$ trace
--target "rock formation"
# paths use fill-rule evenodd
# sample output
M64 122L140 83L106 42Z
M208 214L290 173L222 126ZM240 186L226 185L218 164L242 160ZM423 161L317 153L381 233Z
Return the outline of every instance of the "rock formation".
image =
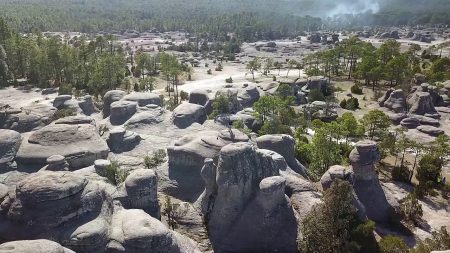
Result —
M256 150L250 143L234 143L223 147L216 167L207 160L202 174L208 187L197 202L202 203L202 211L206 220L211 241L215 252L297 252L296 240L297 236L297 225L293 209L289 200L284 193L287 180L279 176L279 169L268 152Z
M107 140L108 145L111 151L114 152L120 152L132 150L136 145L138 145L141 140L141 139L140 135L134 132L125 130L125 128L121 127L116 127L109 132L109 136Z
M408 102L410 105L410 111L408 111L412 114L421 115L428 117L435 118L439 118L440 116L438 112L436 110L433 103L430 93L426 92L417 92L412 95Z
M394 207L399 206L395 199L385 193L379 182L378 176L375 170L375 164L379 162L381 158L376 143L371 141L361 141L356 144L354 149L350 152L350 161L354 174L354 182L353 186L357 196L364 206L366 210L367 216L370 219L377 222L389 222L394 212Z
M408 110L407 109L406 97L403 91L404 90L395 90L393 91L385 93L390 95L388 97L385 101L384 98L379 102L380 106L383 106L396 113L404 113Z
M174 109L173 114L173 122L177 127L181 128L185 128L189 126L194 123L196 123L203 124L204 122L207 118L206 111L204 107L196 104L184 103L183 103Z
M22 140L22 139L21 135L17 132L12 130L8 130L0 129L0 171L8 170L15 158L17 152L21 144Z
M117 90L111 90L106 93L103 98L103 117L107 118L110 114L111 104L120 100L126 95L126 92L125 91Z

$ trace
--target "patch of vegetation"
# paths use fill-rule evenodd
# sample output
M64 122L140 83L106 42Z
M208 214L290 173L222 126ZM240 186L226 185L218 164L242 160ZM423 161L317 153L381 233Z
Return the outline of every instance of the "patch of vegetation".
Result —
M144 157L144 164L147 169L153 169L165 162L166 156L166 152L164 149L160 149L155 151L150 155L148 155Z
M380 253L401 253L408 252L409 248L406 244L402 238L394 236L387 236L385 237L384 237L380 240L379 245Z
M413 226L418 226L419 224L422 220L423 213L422 206L419 202L417 198L414 194L409 194L409 195L400 201L400 214L403 219L408 225Z
M351 93L359 95L362 95L363 94L363 90L362 89L358 84L356 84L352 86L351 89Z
M232 77L230 77L224 80L226 81L224 82L229 83L233 83L233 81Z
M72 108L63 108L58 110L57 110L53 116L52 115L51 120L52 122L57 120L63 118L71 116L75 116L76 114L76 110Z
M114 185L119 185L125 181L128 175L128 172L121 170L119 163L116 161L110 161L110 165L109 165L105 168L104 175L109 181L111 183Z

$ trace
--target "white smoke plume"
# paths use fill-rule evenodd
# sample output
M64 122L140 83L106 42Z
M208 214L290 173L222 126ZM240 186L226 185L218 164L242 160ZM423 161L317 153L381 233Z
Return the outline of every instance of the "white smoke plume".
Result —
M378 0L334 0L332 5L330 6L334 6L326 13L326 16L331 17L338 15L349 14L356 14L370 12L375 13L379 11L380 7Z

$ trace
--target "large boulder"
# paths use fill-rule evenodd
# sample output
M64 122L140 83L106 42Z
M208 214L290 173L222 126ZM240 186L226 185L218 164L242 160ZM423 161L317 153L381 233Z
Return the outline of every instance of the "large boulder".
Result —
M55 242L48 240L41 239L39 240L32 240L14 241L5 243L0 245L0 253L76 253L69 249L65 248L59 244Z
M400 121L401 126L405 127L409 129L414 129L420 126L420 122L417 118L413 117L407 117Z
M148 126L156 125L164 121L164 110L160 107L151 107L147 106L145 109L138 112L129 119L126 123L127 128L130 129L144 127L144 128Z
M118 102L113 102L110 106L110 120L111 124L115 125L119 125L123 124L133 116L137 111L137 102L127 101L116 101Z
M433 126L422 125L424 126L421 126L417 127L417 130L423 133L427 134L431 136L438 136L442 134L444 134L444 130L441 129Z
M11 164L15 158L17 152L21 144L22 140L21 134L17 132L12 130L8 130L0 129L0 171L1 171L8 168Z
M125 128L121 127L116 127L109 132L109 137L108 135L107 143L109 147L112 152L116 152L118 153L131 150L135 147L140 143L141 139L140 135L136 133L131 131L127 131Z
M205 159L210 158L217 159L220 151L224 146L234 142L248 142L249 138L244 134L236 129L229 130L224 130L220 132L214 131L202 131L198 133L186 135L167 148L169 171L169 175L170 180L176 182L177 187L168 189L167 190L171 195L187 201L196 199L203 189L204 185L200 173L202 167Z
M295 155L295 142L294 138L288 135L263 135L265 136L257 137L256 141L258 148L263 149L271 150L276 152L283 156L291 169L300 174L307 177L307 171L305 167L296 160Z
M161 106L161 100L158 94L146 92L133 92L123 97L123 100L135 102L141 107L151 104Z
M128 210L123 209L115 211L112 219L111 226L110 240L106 248L106 252L116 252L139 253L144 252L167 253L198 253L200 252L191 240L165 227L160 221L141 210L136 209Z
M403 113L407 111L407 106L406 97L403 91L404 90L398 90L392 91L388 99L383 103L385 107L396 113Z
M390 221L395 211L395 208L398 207L398 202L391 196L386 193L381 186L375 168L375 164L379 162L381 158L379 151L375 142L369 141L361 141L356 144L354 149L351 152L349 157L354 173L354 182L353 186L358 198L364 206L368 218L377 222L386 223Z
M0 223L0 237L9 240L24 240L32 238L41 238L52 239L77 252L102 252L108 241L108 220L112 210L113 202L106 187L101 184L89 181L83 177L71 172L60 172L42 171L26 177L16 185L15 193L10 196L11 201L1 207L6 208L6 219Z
M207 114L210 114L212 111L212 103L211 99L210 101L211 91L202 89L198 89L191 92L190 91L189 99L189 103L196 104L200 105L205 107Z
M439 118L440 117L434 106L430 93L426 92L417 92L413 94L413 96L409 99L408 103L410 104L410 111L409 111L411 114L422 115L429 117L435 118Z
M158 200L157 191L157 178L156 174L153 170L147 169L138 169L131 172L127 177L124 183L120 189L117 197L116 198L120 200L124 208L129 209L142 209L153 217L159 219L160 217L160 208Z
M260 94L257 88L256 84L246 83L241 86L243 87L238 88L238 100L240 104L243 108L251 107L260 97Z
M67 124L56 124L47 126L35 132L24 140L18 151L16 158L17 162L29 168L37 167L42 168L46 163L46 159L53 155L60 155L64 156L69 164L71 169L77 169L89 166L93 164L95 160L106 158L108 154L109 149L106 143L100 136L96 127L90 124L71 125Z
M203 124L205 122L207 118L206 111L204 107L200 105L188 103L183 103L174 109L172 117L173 122L177 127L182 128L186 128L195 123Z
M4 109L0 109L0 128L13 130L22 133L36 130L45 126L49 124L57 110L55 107L49 105L41 104L38 104L27 107L24 107L20 109L8 108Z
M110 105L114 102L116 102L122 99L126 94L126 92L121 90L111 90L106 93L103 98L103 117L105 118L109 116L110 114Z
M198 203L202 203L202 212L206 220L211 242L215 252L297 252L296 242L298 229L293 209L289 200L284 193L286 185L286 179L279 176L278 163L273 160L270 152L256 150L250 143L233 143L222 148L217 166L209 163L202 174L208 187L199 199Z

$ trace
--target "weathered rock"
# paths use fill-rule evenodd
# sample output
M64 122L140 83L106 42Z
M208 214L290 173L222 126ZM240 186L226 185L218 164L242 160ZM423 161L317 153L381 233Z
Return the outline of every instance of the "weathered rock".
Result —
M128 101L137 102L138 106L143 107L150 104L161 106L161 101L160 96L154 93L144 92L133 92L123 97L123 100Z
M376 174L374 166L381 158L379 151L375 142L369 141L361 141L356 144L349 157L354 173L354 182L353 186L358 198L364 206L368 218L377 222L389 222L391 219L394 212L394 207L398 207L398 202L386 193L384 191L379 182L377 172Z
M43 172L43 170L50 171L68 171L69 169L69 165L66 161L64 156L58 155L55 155L48 157L46 161L48 165L41 169Z
M389 97L384 103L384 107L388 108L396 113L402 113L406 112L407 108L406 97L403 91L404 90L394 90L396 91L392 91Z
M444 134L444 130L438 128L433 126L424 126L426 125L417 127L417 131L418 130L423 133L433 136L438 136L442 134Z
M402 113L392 113L388 114L388 115L393 124L397 125L400 124L403 119L407 118L407 115Z
M380 107L384 107L384 103L387 101L394 90L395 89L391 88L386 91L386 92L378 101Z
M132 116L126 123L127 128L130 129L149 126L154 125L156 125L164 121L164 111L161 107L158 107L154 108L148 108L144 111L139 112Z
M405 118L399 123L403 126L410 129L414 129L420 126L420 122L417 118L413 117L407 117L409 118Z
M86 167L92 165L95 160L106 158L108 154L109 149L105 141L101 139L95 126L88 124L73 125L63 124L56 124L47 126L35 132L30 136L24 140L18 151L16 158L17 162L25 166L36 167L42 168L46 163L46 159L53 155L60 155L64 156L69 164L71 169L76 169Z
M204 187L203 181L200 175L200 172L206 158L211 158L216 159L221 149L230 143L235 142L246 142L249 140L247 136L241 132L232 128L231 133L227 130L223 130L222 132L212 131L203 131L196 134L187 135L175 142L173 146L169 146L167 149L169 168L169 175L170 179L176 181L178 187L168 190L171 195L186 201L197 199Z
M426 82L426 76L422 74L418 73L417 73L414 75L413 84L418 85L420 85Z
M127 177L119 195L117 198L121 201L123 207L127 209L142 209L153 217L159 219L160 217L160 209L157 194L157 178L156 174L153 170L147 169L138 169L131 172Z
M129 119L136 113L137 109L137 104L136 102L126 101L116 101L118 102L113 102L110 106L110 120L111 124L116 125L120 125L124 123Z
M95 121L93 118L86 116L80 115L76 115L78 116L71 116L62 118L57 120L52 123L55 124L64 124L73 125L86 124L90 124L95 125Z
M126 92L121 90L111 90L106 93L103 98L103 117L105 118L109 116L110 114L110 107L112 103L121 100L126 94Z
M112 221L112 230L110 236L110 240L106 248L106 252L118 252L137 253L144 252L167 253L199 253L199 251L192 241L177 233L168 229L158 220L152 217L143 211L141 210L134 209L130 210L119 210L115 211Z
M14 241L5 243L0 245L0 252L3 253L75 253L75 252L66 248L55 242L49 240L45 240L41 239L42 240L34 240Z
M435 118L419 115L412 116L418 120L419 120L420 124L425 125L429 125L438 127L439 126L440 126L439 120L435 119Z
M51 119L57 110L55 107L43 104L39 104L29 107L25 107L21 109L14 109L10 108L8 109L0 110L0 128L13 130L22 133L31 131L36 130L47 125L51 122Z
M210 114L212 111L213 110L212 105L212 101L210 100L211 92L210 90L199 89L191 92L189 96L189 103L196 104L203 106L204 106L207 113L208 114Z
M54 99L53 104L54 107L60 109L64 106L65 102L71 100L72 98L72 96L70 95L60 95Z
M18 132L11 130L0 129L0 171L7 169L11 164L15 158L17 152L20 146L22 141L22 137L21 136Z
M228 124L232 125L232 123L239 120L243 122L246 126L254 132L257 132L262 126L261 122L254 116L254 110L251 108L247 108L243 110L236 113L235 115L231 115L229 119L232 121Z
M349 181L351 184L353 181L353 171L347 167L336 165L331 167L330 167L327 172L325 172L323 176L321 178L320 182L322 186L323 190L325 190L329 189L334 181L338 179L346 181Z
M138 145L141 140L141 139L140 135L134 132L125 130L123 127L116 127L109 132L109 136L107 140L108 145L111 151L114 152L120 152L132 150L134 147Z
M241 107L245 108L250 107L260 98L260 94L255 84L247 83L242 85L242 87L238 89L238 100L241 106Z
M308 173L306 168L296 160L295 155L295 139L288 135L266 135L257 138L256 141L258 148L271 150L276 152L283 156L291 169L300 174L306 177Z
M208 229L213 247L215 252L296 252L297 225L290 201L284 194L286 180L279 176L279 169L274 166L279 163L274 163L270 152L255 150L249 143L233 143L222 148L216 170L217 175L213 178L214 170L209 170L205 185L217 187L210 195L206 194L211 191L206 191L202 196L204 204L206 199L210 199L209 203L203 206L202 212L208 220Z
M80 108L83 112L84 114L89 116L90 115L98 111L93 101L92 96L88 95L87 95L82 98L82 99L78 104Z
M206 111L204 107L200 105L187 103L183 103L174 109L172 117L173 121L173 122L177 127L182 128L186 128L192 124L195 123L203 124L206 120L207 118Z
M431 117L439 117L438 113L434 107L430 93L426 92L416 92L409 100L410 107L410 111L408 111L412 114L423 115Z

